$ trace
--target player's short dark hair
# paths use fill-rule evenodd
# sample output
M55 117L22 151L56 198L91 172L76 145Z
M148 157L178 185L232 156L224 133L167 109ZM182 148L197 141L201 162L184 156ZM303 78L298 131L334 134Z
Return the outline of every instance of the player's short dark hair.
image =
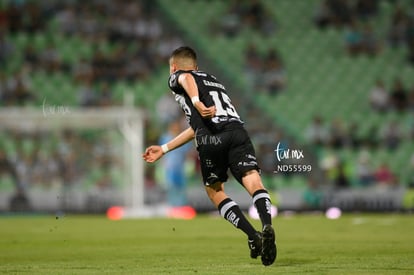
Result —
M192 59L196 61L197 60L197 56L195 51L191 48L187 46L183 46L174 50L171 55L170 58L188 58Z

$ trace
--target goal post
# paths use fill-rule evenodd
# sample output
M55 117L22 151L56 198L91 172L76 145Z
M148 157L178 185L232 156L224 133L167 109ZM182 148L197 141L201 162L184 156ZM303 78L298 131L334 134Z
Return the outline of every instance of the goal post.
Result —
M144 149L144 128L145 112L132 106L133 98L127 99L123 106L99 108L81 108L77 107L49 105L45 102L40 108L26 107L11 107L0 108L0 144L6 155L16 165L17 177L14 183L7 188L6 184L2 184L5 176L0 177L0 210L8 210L10 202L17 189L23 189L27 195L32 211L73 211L86 212L101 211L112 205L123 206L127 214L138 216L146 215L145 194L144 164L141 155ZM48 143L56 143L55 148L60 159L70 155L67 151L73 150L78 163L70 163L76 167L77 174L73 172L73 182L65 178L69 168L64 165L53 182L48 182L47 176L40 179L30 174L35 170L33 160L38 160L40 156L34 156L30 164L25 164L23 159L29 155L39 154L40 147L54 147ZM19 133L27 143L35 144L29 153L21 152L15 148L25 142L21 140L16 140L15 133ZM66 141L63 134L68 131L76 134L75 141ZM48 160L52 163L58 161L53 159L55 151L46 153L45 164ZM102 156L105 150L110 151L113 159L107 160ZM93 137L86 142L83 133L92 132ZM26 173L21 169L25 165ZM39 171L46 167L39 166ZM94 173L101 176L93 177Z

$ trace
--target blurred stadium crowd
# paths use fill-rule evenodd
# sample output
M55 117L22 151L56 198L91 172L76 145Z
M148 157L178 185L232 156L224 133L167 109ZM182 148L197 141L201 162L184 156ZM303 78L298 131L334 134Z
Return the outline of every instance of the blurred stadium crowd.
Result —
M24 105L36 98L43 97L30 86L30 76L33 71L44 71L51 74L64 73L83 88L78 89L78 104L89 106L112 104L111 84L118 81L125 80L132 82L148 78L161 64L165 66L165 61L173 47L183 44L179 38L165 32L157 14L148 1L89 1L85 3L78 1L5 1L1 14L0 32L1 50L0 63L4 69L1 75L2 86L1 97L3 106L12 105ZM69 42L74 37L82 41L81 45L69 45L77 48L73 48L66 52L62 49L62 45ZM17 58L20 62L13 61Z
M173 7L167 0L149 1L142 0L40 1L22 0L18 1L2 1L0 7L0 107L30 107L41 108L44 101L60 105L104 108L121 104L124 92L128 89L135 93L135 104L147 108L150 115L146 125L146 144L156 142L166 128L166 124L173 123L178 116L170 101L161 95L166 94L167 60L171 50L185 43L196 45L201 56L205 56L207 67L212 69L235 89L240 90L240 98L236 98L255 142L262 165L265 183L272 188L293 187L297 188L352 187L414 185L414 33L414 5L408 0L325 0L300 1L271 0L218 1L186 0L174 1ZM121 166L118 152L109 144L114 141L93 131L76 132L72 129L63 132L51 142L48 137L50 133L18 132L3 128L0 137L0 190L16 189L18 195L30 186L70 185L74 182L100 188L116 187L122 177L115 172ZM304 162L313 166L313 173L277 175L273 173L277 164L274 150L278 141L306 150ZM146 169L147 186L153 188L160 178L152 166ZM187 176L194 179L197 162L192 169L187 169ZM188 162L195 163L194 156L190 154ZM26 143L31 145L25 150L21 149ZM189 11L182 17L182 10Z

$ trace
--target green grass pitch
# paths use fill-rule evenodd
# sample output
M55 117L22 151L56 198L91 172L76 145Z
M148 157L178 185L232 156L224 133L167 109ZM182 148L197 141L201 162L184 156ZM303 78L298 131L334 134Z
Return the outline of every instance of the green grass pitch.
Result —
M111 221L102 216L77 216L67 215L58 219L51 216L27 217L0 217L0 274L249 274L414 274L414 220L412 215L382 214L375 215L359 214L343 215L339 220L329 220L321 215L307 215L279 216L274 219L277 234L278 258L274 265L267 267L262 266L260 259L250 259L246 238L243 234L221 218L201 215L192 220L160 219L130 219ZM259 221L253 221L255 225L259 227Z

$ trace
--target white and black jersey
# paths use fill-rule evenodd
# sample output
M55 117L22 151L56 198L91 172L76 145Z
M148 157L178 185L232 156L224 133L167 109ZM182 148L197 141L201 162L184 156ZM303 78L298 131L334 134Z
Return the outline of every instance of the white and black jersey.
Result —
M224 182L228 179L227 170L230 169L235 178L242 184L242 178L247 171L254 170L260 171L255 155L255 150L246 130L243 128L243 123L232 104L224 86L213 76L201 71L177 71L169 77L169 86L175 95L175 98L183 110L190 125L195 130L195 141L199 155L202 175L204 184L209 185L218 182ZM178 82L178 76L183 73L191 73L193 76L197 85L200 99L206 107L216 106L216 113L213 118L203 119L193 105L188 95Z
M200 71L184 71L180 70L170 75L169 80L169 86L175 96L175 99L179 104L186 116L188 122L192 128L196 131L203 128L206 128L213 133L219 132L225 129L229 125L235 123L239 125L243 124L234 106L233 106L224 86L213 76L207 73ZM195 80L198 89L200 102L203 102L206 107L215 106L216 108L216 113L213 118L205 119L198 113L184 89L178 82L178 76L183 73L191 73Z

